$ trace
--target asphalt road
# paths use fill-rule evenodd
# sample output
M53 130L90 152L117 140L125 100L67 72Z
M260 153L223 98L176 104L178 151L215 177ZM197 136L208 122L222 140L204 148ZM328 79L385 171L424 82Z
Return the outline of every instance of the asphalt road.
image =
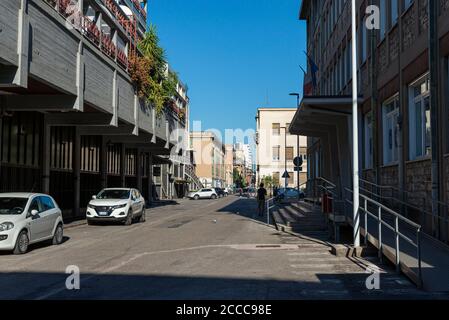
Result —
M446 298L441 295L432 295L416 289L406 278L396 275L386 266L376 266L373 261L338 258L330 254L328 246L317 239L306 239L279 232L255 218L256 204L254 200L231 196L223 199L191 201L182 199L177 203L147 210L147 222L126 226L109 224L96 226L83 225L67 229L65 242L59 246L41 245L33 246L28 254L20 256L0 254L0 299L350 299L354 298L363 299L392 298L399 299L422 298ZM66 268L72 264L80 269L80 290L66 290ZM368 276L367 269L380 271L380 290L368 290L364 283Z

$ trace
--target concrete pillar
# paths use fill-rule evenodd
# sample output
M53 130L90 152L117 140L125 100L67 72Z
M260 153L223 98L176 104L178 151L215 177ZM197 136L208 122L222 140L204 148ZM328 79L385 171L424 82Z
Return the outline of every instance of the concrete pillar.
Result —
M125 175L125 144L121 144L120 163L120 183L121 187L125 187L126 182Z
M102 188L106 188L107 186L107 146L106 139L103 135L102 137L101 154L100 159L101 163L100 165L101 185Z
M74 204L72 214L73 217L79 216L80 212L80 162L81 136L79 132L79 127L75 127L75 134L73 148L73 180L74 186L73 184Z
M149 205L153 202L153 167L152 154L150 153L148 153L149 157L148 164L148 190L147 201Z
M137 148L136 170L136 178L137 182L136 186L140 193L142 190L142 153L140 148Z
M51 141L51 127L48 123L47 117L44 116L43 136L42 157L42 189L43 193L50 194L50 173Z

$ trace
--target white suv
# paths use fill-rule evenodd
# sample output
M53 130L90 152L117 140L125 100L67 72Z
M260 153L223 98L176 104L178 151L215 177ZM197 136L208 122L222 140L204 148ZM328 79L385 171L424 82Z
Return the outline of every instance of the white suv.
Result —
M118 221L122 222L126 225L131 225L135 218L139 218L140 223L145 221L145 200L138 190L130 188L108 188L102 190L98 195L93 196L87 207L86 217L88 224L92 224L97 221Z
M188 195L188 198L196 200L201 199L216 199L218 196L214 188L204 188L197 191L190 192Z
M63 242L63 221L61 211L53 198L45 194L23 193L4 193L0 195L0 250L13 250L14 254L22 254L26 253L30 244L44 241L52 239L53 244L58 245Z

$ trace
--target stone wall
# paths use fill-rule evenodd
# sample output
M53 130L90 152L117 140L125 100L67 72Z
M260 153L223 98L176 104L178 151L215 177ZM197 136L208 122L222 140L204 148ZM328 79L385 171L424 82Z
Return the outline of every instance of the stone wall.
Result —
M384 186L391 186L397 188L398 186L398 167L399 166L395 165L394 166L390 166L382 167L380 170L380 184Z
M422 161L417 161L406 164L406 189L409 193L409 202L417 206L422 207L424 201L427 209L431 209L431 160L424 160Z

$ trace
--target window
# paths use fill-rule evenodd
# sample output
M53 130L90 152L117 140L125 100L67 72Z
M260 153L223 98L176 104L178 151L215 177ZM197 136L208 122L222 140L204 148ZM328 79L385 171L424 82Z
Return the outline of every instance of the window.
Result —
M365 142L364 148L365 152L365 169L373 168L372 167L373 144L372 125L372 118L371 113L369 113L365 115L365 140L364 138Z
M280 146L274 146L273 149L273 155L272 157L273 161L279 161L280 159Z
M290 123L286 123L286 134L289 135L290 135L289 129L290 125Z
M391 26L393 26L397 23L398 19L398 1L390 1L391 19Z
M280 123L273 123L272 126L272 134L275 135L280 135Z
M388 100L384 103L382 108L383 126L383 161L384 165L399 161L398 160L398 136L399 132L398 128L399 108L399 99L398 94L392 98Z
M430 155L431 149L431 138L430 115L429 79L427 75L426 77L416 82L409 87L409 153L410 161L424 156Z
M406 10L412 5L413 1L414 0L404 0L404 9Z
M293 161L294 155L294 147L286 147L286 160L289 161Z
M48 197L41 196L40 199L42 206L43 211L45 211L50 210L55 208L55 206L52 200Z
M368 46L367 39L367 28L365 27L366 17L363 20L363 26L361 29L361 60L362 64L366 61L367 57L367 44Z
M33 199L32 203L31 203L29 208L28 211L30 213L34 210L39 211L37 212L42 212L41 204L39 198L40 197L35 197L37 198Z
M294 172L288 172L289 176L288 181L288 185L294 185L294 174L295 176Z

